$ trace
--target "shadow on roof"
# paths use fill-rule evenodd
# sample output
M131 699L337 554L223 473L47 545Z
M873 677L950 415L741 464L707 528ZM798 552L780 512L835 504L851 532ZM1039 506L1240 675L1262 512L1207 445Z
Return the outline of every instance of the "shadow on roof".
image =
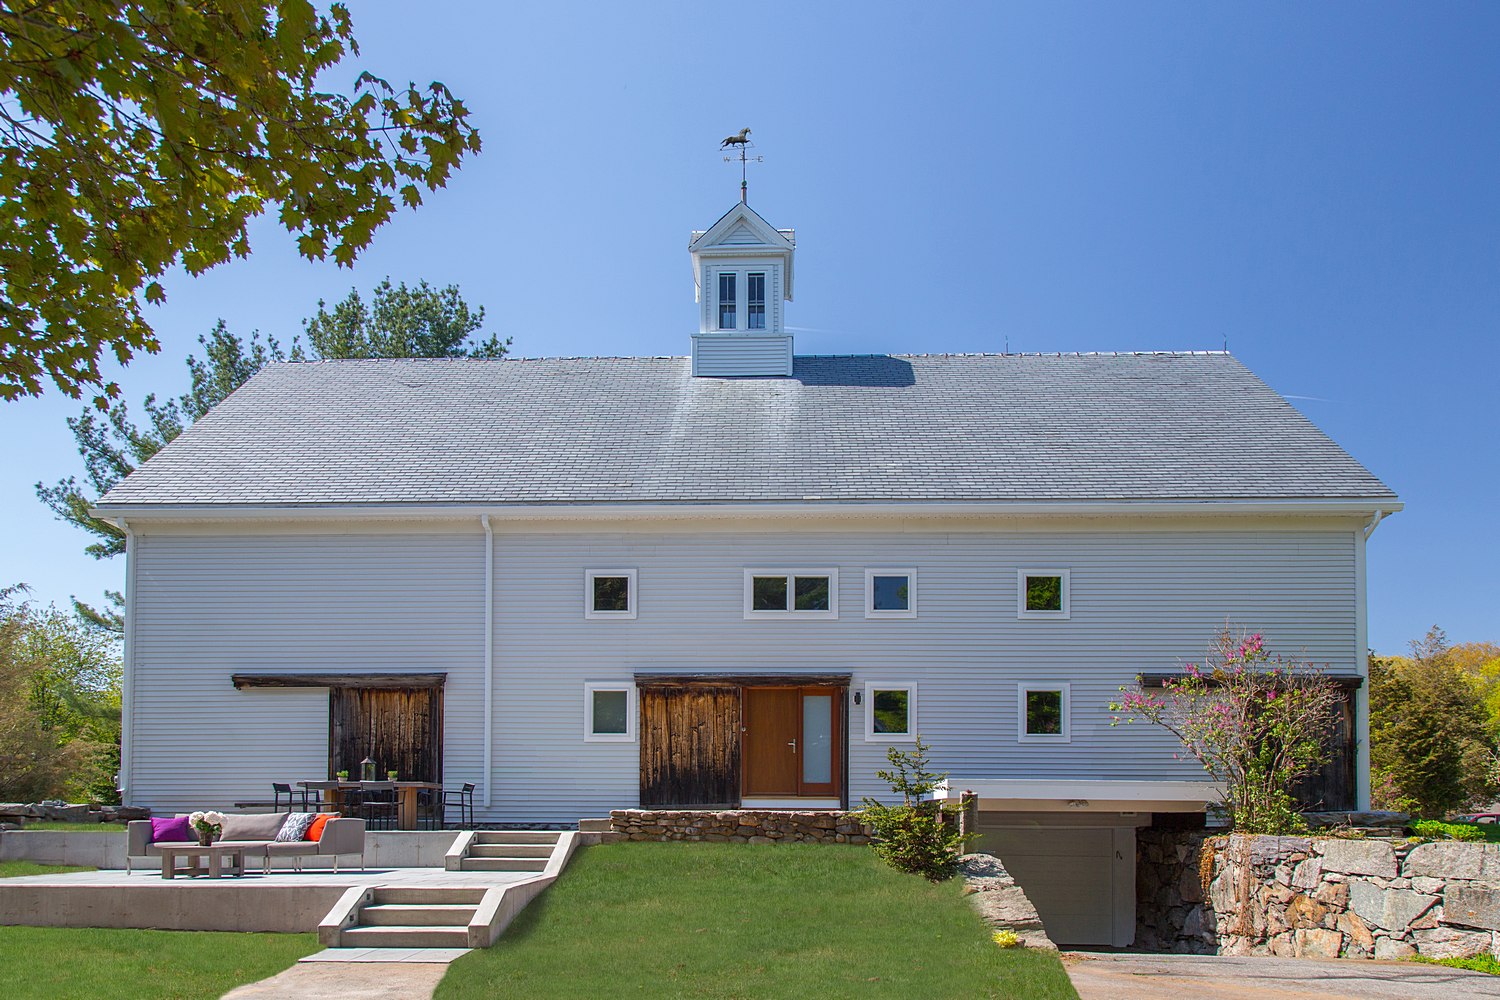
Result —
M898 387L915 385L914 370L909 361L885 355L864 355L860 356L807 356L794 358L792 378L808 386Z

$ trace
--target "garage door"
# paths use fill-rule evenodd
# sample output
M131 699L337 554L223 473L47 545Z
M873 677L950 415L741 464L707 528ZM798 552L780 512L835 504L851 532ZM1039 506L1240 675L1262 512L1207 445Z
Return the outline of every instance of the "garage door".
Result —
M1134 829L1102 827L1009 828L981 824L984 836L978 848L999 858L1036 907L1047 933L1057 945L1127 946L1134 938Z

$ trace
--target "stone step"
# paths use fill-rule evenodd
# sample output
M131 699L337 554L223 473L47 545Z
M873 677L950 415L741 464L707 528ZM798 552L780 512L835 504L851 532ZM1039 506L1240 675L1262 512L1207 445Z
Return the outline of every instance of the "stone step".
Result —
M482 900L486 891L486 887L438 886L380 886L373 890L373 905L396 904L421 905L460 905L477 906Z
M469 857L535 857L548 858L557 845L551 844L497 843L484 843L471 845Z
M591 833L606 833L611 831L612 827L612 821L608 818L596 819L583 819L579 821L579 831Z
M545 869L548 858L510 857L465 857L462 862L461 871L517 872L524 871L541 871Z
M560 836L560 831L477 831L474 843L482 844L556 844Z
M467 928L422 926L388 926L368 927L361 926L345 929L340 935L339 946L353 948L468 948Z
M358 917L358 925L363 926L426 926L467 927L476 910L476 906L426 903L408 904L387 903L362 907Z

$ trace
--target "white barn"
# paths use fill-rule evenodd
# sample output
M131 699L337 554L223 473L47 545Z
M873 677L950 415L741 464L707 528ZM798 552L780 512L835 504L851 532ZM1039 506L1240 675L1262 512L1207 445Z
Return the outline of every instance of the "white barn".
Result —
M128 532L125 715L121 783L126 802L170 811L269 796L269 782L326 777L369 756L416 779L475 783L479 822L566 822L638 805L840 806L880 793L885 750L923 735L955 786L979 793L990 844L1031 888L1054 936L1071 943L1127 943L1133 930L1134 830L1156 813L1201 811L1211 791L1158 731L1111 726L1108 704L1122 685L1197 657L1225 620L1263 630L1272 645L1350 679L1346 753L1322 787L1327 806L1367 808L1365 545L1377 521L1402 507L1394 494L1228 353L795 357L785 323L796 240L741 203L690 243L701 316L690 358L351 361L270 365L102 499L98 510Z

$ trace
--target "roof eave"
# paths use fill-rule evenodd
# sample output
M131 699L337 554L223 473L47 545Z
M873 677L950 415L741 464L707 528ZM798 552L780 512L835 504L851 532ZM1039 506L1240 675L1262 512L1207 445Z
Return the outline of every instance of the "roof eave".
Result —
M820 500L738 502L662 502L470 503L322 503L294 504L220 503L100 503L89 514L121 527L125 521L158 520L215 520L231 518L262 520L375 519L460 519L484 516L504 520L578 520L714 519L767 517L936 516L961 517L1027 516L1084 516L1278 515L1367 517L1384 516L1404 510L1404 503L1393 497L1348 498L1283 498L1138 500L980 501L866 501Z

